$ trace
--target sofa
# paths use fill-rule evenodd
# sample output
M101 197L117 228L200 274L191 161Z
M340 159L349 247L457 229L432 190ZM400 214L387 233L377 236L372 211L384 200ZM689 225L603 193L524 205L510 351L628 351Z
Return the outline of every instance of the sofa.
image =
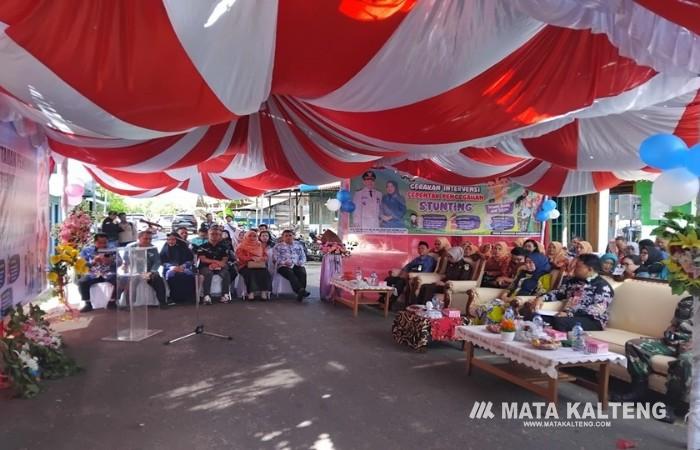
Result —
M608 280L615 293L609 312L609 321L605 331L588 332L593 338L608 343L610 351L624 354L626 341L642 337L660 338L671 321L678 302L682 297L672 294L668 283L649 280L628 279L623 282ZM450 307L466 311L470 298L477 304L484 303L498 296L502 290L489 288L474 288L473 282L448 282L446 299ZM649 388L663 394L666 390L666 378L668 370L668 364L674 358L663 356L652 357L652 373L649 378ZM611 366L611 375L622 380L629 381L629 376L625 367L616 364ZM562 308L564 302L548 302L543 305L543 309L557 311ZM520 297L525 301L533 297Z

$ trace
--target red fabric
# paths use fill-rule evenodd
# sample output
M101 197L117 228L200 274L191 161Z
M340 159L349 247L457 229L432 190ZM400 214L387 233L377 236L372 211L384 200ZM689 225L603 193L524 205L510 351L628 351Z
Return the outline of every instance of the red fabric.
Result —
M560 194L563 185L566 180L568 174L568 170L562 167L555 166L551 166L540 179L528 187L532 191L552 196L556 196Z
M60 155L87 163L104 167L111 167L116 168L129 166L140 163L155 157L182 139L183 135L177 135L151 140L131 146L115 148L105 148L83 147L62 143L50 138L48 140L51 149Z
M613 173L609 172L594 172L591 174L595 187L596 191L602 191L618 185L624 181L616 177Z
M87 2L79 0L49 1L37 3L31 12L24 11L22 19L5 31L11 38L84 96L115 116L127 122L154 130L177 131L230 120L236 116L225 108L200 76L178 40L161 1L125 0L92 0Z
M576 169L577 165L578 145L578 121L576 120L571 123L563 127L539 137L526 139L522 139L522 143L532 156L552 163L559 166L571 169Z
M637 3L672 22L682 26L692 31L696 34L700 35L700 0L635 0Z
M687 105L683 115L679 121L675 129L674 134L684 140L689 147L694 145L700 142L700 90L698 92L692 101Z
M454 336L455 327L462 325L462 318L454 318L444 317L439 319L430 319L431 329L431 336L434 341L444 341L453 340Z
M393 142L403 142L415 144L432 144L464 141L514 130L567 112L591 105L596 98L616 95L640 85L656 75L653 69L637 65L630 59L621 56L604 35L592 33L588 30L574 30L548 26L527 43L490 69L464 84L432 98L399 108L373 112L349 112L335 111L314 106L316 111L343 126L372 137Z
M338 1L285 0L278 3L278 22L276 34L275 63L273 73L272 92L277 94L292 95L304 98L319 97L329 93L343 85L360 71L386 42L406 16L407 12L399 10L384 20L371 21L362 21L343 13Z

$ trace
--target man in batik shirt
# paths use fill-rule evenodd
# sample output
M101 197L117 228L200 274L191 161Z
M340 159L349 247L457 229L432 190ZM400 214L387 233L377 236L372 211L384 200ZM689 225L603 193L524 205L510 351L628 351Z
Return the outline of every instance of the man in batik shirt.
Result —
M303 246L298 242L294 240L294 232L290 230L285 230L282 235L281 242L277 243L273 249L273 259L277 272L289 281L294 291L297 295L297 300L300 302L311 293L306 291L307 279L307 274L304 266L306 262L306 255Z

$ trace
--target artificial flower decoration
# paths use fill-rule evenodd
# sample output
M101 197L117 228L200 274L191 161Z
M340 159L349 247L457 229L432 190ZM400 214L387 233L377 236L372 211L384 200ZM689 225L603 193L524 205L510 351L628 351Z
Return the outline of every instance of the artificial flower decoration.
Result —
M698 227L700 227L700 217L675 211L666 212L659 226L653 230L652 234L668 240L669 258L663 262L669 270L669 281L673 294L680 295L686 292L695 296L700 295L700 239L698 239Z

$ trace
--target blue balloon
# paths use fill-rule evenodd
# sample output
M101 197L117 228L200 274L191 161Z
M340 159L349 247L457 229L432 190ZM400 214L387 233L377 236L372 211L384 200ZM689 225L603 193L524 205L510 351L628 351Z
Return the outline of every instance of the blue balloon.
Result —
M537 221L541 222L545 222L548 218L549 216L548 211L547 211L542 210L538 212L535 217Z
M355 211L356 207L356 205L351 201L346 201L341 204L341 211L348 213L351 213Z
M553 200L549 199L549 200L544 201L542 205L542 210L548 212L553 210L557 208L557 203Z
M696 176L700 178L700 144L697 144L691 147L685 156L683 166Z
M656 134L645 139L641 144L639 149L640 159L649 166L663 170L667 170L683 166L685 162L685 158L688 148L684 141L675 135L669 134Z
M350 201L352 197L350 192L346 190L339 190L337 194L336 195L336 199L337 199L342 203L344 203Z

